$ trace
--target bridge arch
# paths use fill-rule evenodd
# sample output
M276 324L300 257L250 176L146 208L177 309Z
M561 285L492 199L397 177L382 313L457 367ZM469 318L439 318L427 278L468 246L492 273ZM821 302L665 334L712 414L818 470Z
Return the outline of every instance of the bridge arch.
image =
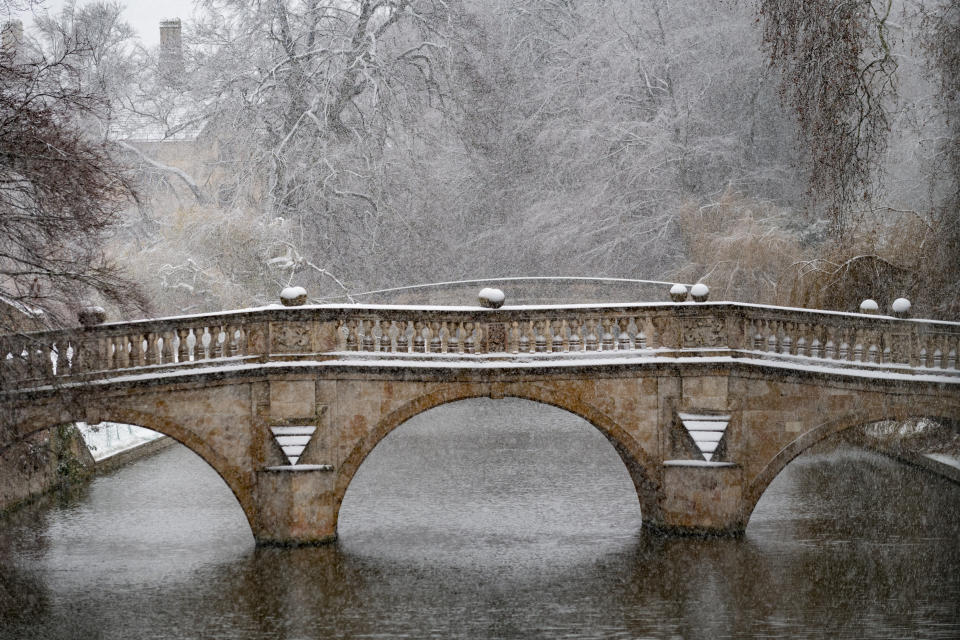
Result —
M955 422L960 414L960 407L949 409L940 408L933 411L917 411L904 406L853 411L833 420L827 421L803 433L778 452L755 477L745 489L743 500L742 522L747 523L762 496L773 481L791 461L807 450L826 439L853 428L884 421L904 421L914 418L925 418L948 423Z
M644 524L659 522L662 488L657 465L650 456L627 431L597 408L585 402L571 402L569 394L557 392L540 387L533 387L518 391L508 391L494 396L488 390L476 389L461 389L454 392L429 393L421 395L382 417L369 434L358 442L339 466L335 483L333 516L334 528L338 520L340 508L347 490L357 471L365 459L384 438L410 419L429 410L446 404L474 398L517 398L555 407L580 417L601 433L611 443L624 464L635 486Z
M113 422L138 426L155 431L169 437L183 445L207 463L228 486L243 511L248 523L253 531L256 506L251 498L250 482L246 475L217 451L205 440L176 421L168 418L121 407L102 408L97 415L101 422ZM68 420L38 420L34 417L15 425L12 431L16 438L0 447L0 452L37 432L70 422L82 421L82 417Z

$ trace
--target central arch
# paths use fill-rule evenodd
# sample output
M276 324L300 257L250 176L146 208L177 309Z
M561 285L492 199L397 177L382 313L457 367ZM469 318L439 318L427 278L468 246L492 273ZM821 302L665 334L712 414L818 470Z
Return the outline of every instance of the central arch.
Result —
M366 436L359 440L338 468L334 487L333 522L336 530L341 505L349 485L365 459L384 438L413 417L439 406L473 398L517 398L555 407L580 417L597 430L611 443L627 469L636 490L644 526L654 525L661 521L660 508L663 493L660 479L656 472L658 467L649 455L628 432L597 408L585 402L571 402L569 392L563 393L539 386L525 386L523 391L508 391L493 396L487 388L465 388L459 387L421 395L383 416Z

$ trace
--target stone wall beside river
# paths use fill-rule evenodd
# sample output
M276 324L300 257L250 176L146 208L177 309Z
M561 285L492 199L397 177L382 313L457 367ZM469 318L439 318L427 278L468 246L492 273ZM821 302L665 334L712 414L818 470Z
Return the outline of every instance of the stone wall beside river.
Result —
M93 473L95 462L78 428L74 425L63 425L36 432L29 438L9 447L0 453L0 514L64 484L83 482Z

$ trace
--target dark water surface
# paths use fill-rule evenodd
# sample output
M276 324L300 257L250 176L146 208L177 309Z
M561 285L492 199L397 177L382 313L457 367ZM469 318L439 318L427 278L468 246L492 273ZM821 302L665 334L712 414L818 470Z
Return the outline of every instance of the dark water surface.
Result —
M435 409L407 423L382 442L363 465L345 497L337 545L299 549L256 548L240 508L222 481L197 457L180 446L96 480L79 495L24 509L0 522L0 638L245 638L702 638L739 637L960 638L960 487L872 454L846 451L797 459L769 487L742 539L662 539L641 531L639 509L629 477L610 444L583 421L562 411L519 400L471 400Z

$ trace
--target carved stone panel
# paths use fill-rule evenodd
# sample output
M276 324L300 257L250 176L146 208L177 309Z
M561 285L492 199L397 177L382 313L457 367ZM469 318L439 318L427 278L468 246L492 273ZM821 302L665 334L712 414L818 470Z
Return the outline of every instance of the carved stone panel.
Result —
M271 330L272 340L271 353L305 353L311 351L310 346L311 323L305 322L285 322L272 324Z
M722 319L714 317L688 318L683 320L682 330L683 348L714 347L725 346L724 333L724 323Z

